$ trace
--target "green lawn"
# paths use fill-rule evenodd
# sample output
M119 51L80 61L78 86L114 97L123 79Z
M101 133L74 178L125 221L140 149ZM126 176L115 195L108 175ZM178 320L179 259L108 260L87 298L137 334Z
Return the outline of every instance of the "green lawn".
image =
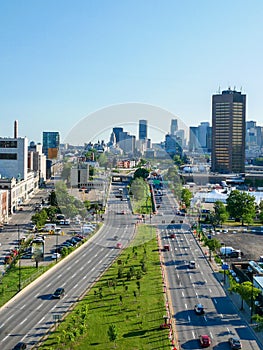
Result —
M15 266L12 265L10 269L6 273L0 280L0 307L4 305L8 301L18 293L19 289L19 268L17 265ZM42 266L37 269L31 266L25 267L21 267L20 272L20 281L21 289L29 284L35 279L48 270L51 266Z
M168 339L168 330L160 330L159 327L163 320L165 313L164 297L155 228L140 225L134 242L131 247L125 250L122 254L84 298L67 317L63 320L59 326L39 348L40 350L79 349L85 350L93 348L98 350L115 348L128 350L137 349L168 349L170 345ZM111 324L116 328L117 338L115 342L109 340L108 331Z

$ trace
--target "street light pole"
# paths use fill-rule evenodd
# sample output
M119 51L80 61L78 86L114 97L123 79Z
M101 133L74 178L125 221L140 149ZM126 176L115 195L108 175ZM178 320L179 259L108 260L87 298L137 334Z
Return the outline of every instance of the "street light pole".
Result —
M20 252L21 254L20 250L21 246L20 237L20 228L18 224L17 225L18 241L18 267L19 271L18 271L19 273L18 280L19 278L18 283L18 291L22 290L21 289L21 265Z
M252 281L251 296L251 324L253 321L253 310L254 312L253 308L254 310L253 306L254 302L253 298L254 300L254 296L253 281L253 269L251 269L252 271Z

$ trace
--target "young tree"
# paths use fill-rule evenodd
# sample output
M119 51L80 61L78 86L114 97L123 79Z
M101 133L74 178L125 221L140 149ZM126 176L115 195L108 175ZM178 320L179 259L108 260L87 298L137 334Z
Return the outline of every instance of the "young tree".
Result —
M205 244L209 249L209 258L211 262L211 256L212 252L214 252L221 247L221 242L220 244L219 240L215 239L206 239Z
M192 196L192 192L188 189L182 189L181 198L182 200L185 204L188 209L190 206Z
M246 301L249 305L251 302L251 300L254 303L255 300L260 293L261 293L259 289L254 287L255 286L252 287L252 282L248 281L241 283L236 283L232 284L231 291L237 292L241 297L241 305L240 309L243 310L244 306L244 301ZM253 295L253 298L253 300L250 299ZM252 296L252 289L253 287L253 294Z
M108 329L108 333L107 331L109 339L112 343L113 341L115 346L116 346L116 342L118 335L117 329L115 325L113 324L111 324Z

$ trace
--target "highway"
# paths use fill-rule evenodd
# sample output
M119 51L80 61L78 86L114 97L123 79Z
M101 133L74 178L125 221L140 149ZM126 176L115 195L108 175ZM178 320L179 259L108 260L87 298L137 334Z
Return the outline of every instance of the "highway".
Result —
M136 220L131 213L129 207L129 201L122 202L114 196L118 190L117 185L112 185L108 202L108 209L105 215L105 226L88 242L83 245L73 253L59 263L31 285L20 292L15 298L0 309L0 350L7 350L12 349L17 342L23 341L27 344L29 349L34 347L56 321L56 319L61 318L72 306L92 285L119 254L120 250L115 248L118 241L125 247L133 237L135 228L134 224ZM58 300L52 299L52 295L57 287L64 287L66 294L62 299ZM126 214L121 214L124 209ZM117 242L115 236L118 236Z
M171 250L163 252L164 261L167 279L167 286L171 302L171 307L176 323L176 337L179 341L181 349L199 349L200 345L198 339L200 334L205 334L209 335L212 341L210 348L223 350L230 349L228 342L228 338L232 336L238 336L242 341L243 349L250 350L261 349L255 338L253 333L245 321L240 318L236 308L227 296L220 282L216 279L215 274L211 268L203 252L194 237L191 231L186 217L176 215L174 209L177 205L171 195L164 195L159 210L159 215L154 219L159 221L159 229L162 245L169 244ZM203 304L205 311L205 315L196 315L194 311L194 306L198 303ZM190 260L194 260L196 263L196 269L189 269L188 264ZM175 233L175 238L170 238L171 233ZM166 219L166 223L162 224L163 217ZM169 214L163 216L162 213Z

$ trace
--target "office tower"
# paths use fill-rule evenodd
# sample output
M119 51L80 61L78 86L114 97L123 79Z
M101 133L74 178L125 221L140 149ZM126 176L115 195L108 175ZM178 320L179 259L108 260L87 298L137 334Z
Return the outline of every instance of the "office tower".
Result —
M139 120L139 140L143 140L147 138L147 120Z
M177 119L173 119L171 120L170 133L172 135L176 135L176 133L178 130L178 124Z
M222 94L213 95L212 98L212 171L223 173L241 173L245 171L245 134L246 100L246 96L237 91L229 89L221 92Z
M121 127L115 127L113 128L113 132L115 135L115 139L117 144L119 143L120 139L120 133L124 132L123 131L123 128Z
M203 149L207 147L207 136L209 125L210 127L209 122L201 122L199 126L198 127L198 137L200 145Z
M172 158L176 155L182 156L182 144L181 146L182 141L181 138L178 137L174 135L168 134L166 134L165 137L165 150L168 155Z
M56 159L58 156L60 141L60 139L59 132L43 132L43 153L46 155L47 159Z
M198 127L191 126L189 132L189 150L194 152L200 148L199 142L198 139Z

